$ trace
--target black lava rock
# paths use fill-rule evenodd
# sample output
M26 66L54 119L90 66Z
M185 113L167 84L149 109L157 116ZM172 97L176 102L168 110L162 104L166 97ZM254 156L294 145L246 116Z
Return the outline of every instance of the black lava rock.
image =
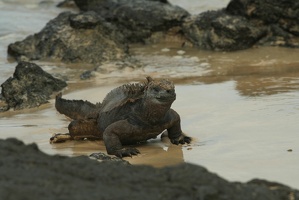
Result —
M73 14L69 12L65 12L60 14L54 19L47 23L47 24L39 33L29 36L24 40L13 43L8 46L8 54L19 60L24 57L30 60L51 59L56 60L60 60L67 63L78 63L78 62L94 64L99 64L106 61L125 59L128 55L128 47L121 32L116 29L116 27L104 20L94 12L90 11L85 13Z
M231 51L244 49L252 47L254 45L266 45L292 47L299 47L299 2L291 0L232 0L226 8L214 11L207 11L197 15L186 18L183 27L183 31L187 39L191 41L196 46L203 49Z
M125 165L121 162L99 162L88 158L84 156L76 157L50 156L40 152L35 144L25 145L20 141L16 139L9 139L5 140L0 140L0 199L37 199L41 200L48 199L116 199L141 199L148 200L157 199L170 200L175 199L234 200L281 200L288 199L299 200L299 191L288 187L284 185L260 180L254 180L248 183L237 183L229 182L215 174L200 166L189 164L183 164L176 166L160 168L156 168L148 166L141 166Z
M97 12L100 16L104 18L118 27L119 31L121 31L127 39L129 43L140 42L144 42L145 39L149 37L155 32L164 32L168 30L173 27L180 26L182 23L184 18L190 15L187 11L180 7L171 4L166 1L152 0L103 0L99 1L95 0L75 0L75 2L79 8L83 11L93 11Z
M31 108L36 107L47 102L51 94L60 90L67 86L66 82L53 77L53 76L48 73L44 71L37 65L33 63L25 62L20 62L16 67L13 77L8 78L1 86L2 88L1 97L2 95L2 101L5 101L6 106L1 108L0 110L5 111L11 108L18 110L26 108Z

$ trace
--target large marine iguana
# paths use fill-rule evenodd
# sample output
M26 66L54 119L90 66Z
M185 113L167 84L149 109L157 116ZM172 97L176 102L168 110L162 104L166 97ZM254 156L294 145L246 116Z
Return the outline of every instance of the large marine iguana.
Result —
M55 106L58 111L74 120L68 125L69 133L65 134L56 134L50 140L50 142L60 142L69 139L94 138L103 139L105 144L106 148L108 154L115 155L119 157L136 155L141 152L135 148L124 148L123 145L135 144L146 141L152 138L156 138L162 131L167 130L169 139L174 145L183 144L191 142L191 138L184 135L181 129L180 121L180 117L174 110L170 108L176 97L174 85L171 81L163 79L161 80L154 80L150 77L147 77L147 81L143 83L126 84L112 90L104 99L102 103L94 104L87 101L79 100L67 100L62 98L60 94L56 96L56 101Z

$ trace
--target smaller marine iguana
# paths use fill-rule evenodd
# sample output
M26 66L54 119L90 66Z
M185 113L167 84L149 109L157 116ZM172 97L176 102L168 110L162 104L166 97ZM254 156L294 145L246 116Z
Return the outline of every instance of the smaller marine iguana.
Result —
M191 138L184 135L181 129L180 121L180 117L174 110L170 108L176 97L174 85L171 81L163 79L161 80L154 80L150 77L147 77L147 81L143 83L126 84L112 90L104 99L102 103L93 104L87 101L79 100L66 100L61 97L61 93L56 96L55 108L61 113L73 119L73 121L68 125L69 133L65 134L55 134L50 140L51 143L59 142L71 139L90 138L103 139L106 147L107 153L113 155L120 157L136 155L140 153L138 149L134 148L124 148L123 145L129 145L147 141L152 138L156 138L162 131L167 130L169 139L174 145L183 144L191 142Z

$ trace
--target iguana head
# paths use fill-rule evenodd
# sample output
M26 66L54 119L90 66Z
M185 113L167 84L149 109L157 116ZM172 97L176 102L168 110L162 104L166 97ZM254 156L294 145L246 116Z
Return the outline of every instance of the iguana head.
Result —
M156 103L161 104L172 104L173 102L176 98L175 88L173 82L170 81L165 79L159 80L154 80L150 77L147 77L147 80L145 92L145 97Z

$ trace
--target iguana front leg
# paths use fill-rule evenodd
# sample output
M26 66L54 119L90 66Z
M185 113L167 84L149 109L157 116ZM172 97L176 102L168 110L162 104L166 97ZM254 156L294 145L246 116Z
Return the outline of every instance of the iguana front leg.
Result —
M103 134L103 138L106 148L108 154L113 155L114 155L121 158L124 157L132 157L132 155L136 155L140 153L138 149L134 148L123 148L120 138L123 137L129 137L128 134L130 134L134 131L132 125L131 125L125 120L121 120L110 125L106 128Z
M167 127L168 136L170 140L172 143L177 145L180 144L190 143L192 139L184 134L181 129L181 125L180 116L173 110L171 110L170 115L171 121L171 125L168 129Z

